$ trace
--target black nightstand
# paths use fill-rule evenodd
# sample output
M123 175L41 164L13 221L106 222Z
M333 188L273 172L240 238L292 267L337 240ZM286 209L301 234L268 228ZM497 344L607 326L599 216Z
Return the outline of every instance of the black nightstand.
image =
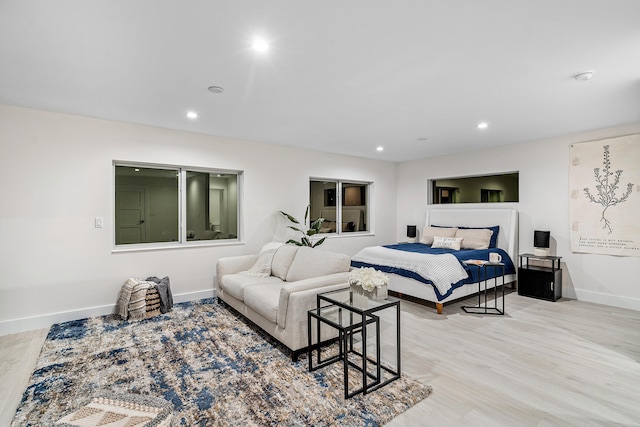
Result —
M520 262L518 270L518 294L521 295L555 302L562 297L562 270L560 267L560 261L562 257L552 256L537 256L533 254L519 254ZM551 266L529 265L529 259L533 259L545 261L550 261Z

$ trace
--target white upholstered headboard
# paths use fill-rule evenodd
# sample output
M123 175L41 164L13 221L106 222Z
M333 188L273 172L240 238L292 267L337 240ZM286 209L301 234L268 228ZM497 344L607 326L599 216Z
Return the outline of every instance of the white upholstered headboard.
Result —
M501 248L507 252L515 264L517 262L518 250L518 211L514 209L477 209L472 208L468 209L460 208L456 209L452 208L433 208L427 210L425 225L453 226L484 227L500 225L497 246Z

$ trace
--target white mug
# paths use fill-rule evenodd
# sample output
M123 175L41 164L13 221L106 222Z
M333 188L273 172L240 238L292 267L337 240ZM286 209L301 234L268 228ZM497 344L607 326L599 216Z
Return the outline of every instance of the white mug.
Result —
M489 262L492 263L497 263L501 262L502 258L500 254L496 253L492 252L494 253L489 253Z

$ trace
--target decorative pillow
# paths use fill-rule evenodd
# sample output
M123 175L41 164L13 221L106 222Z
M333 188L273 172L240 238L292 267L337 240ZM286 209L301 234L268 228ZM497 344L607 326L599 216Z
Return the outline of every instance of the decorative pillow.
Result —
M420 243L429 245L433 244L434 238L435 236L446 237L455 237L458 228L453 228L435 227L425 226L422 231L422 235L420 239Z
M479 227L475 227L459 226L456 228L463 229L488 229L492 231L491 240L490 238L489 248L493 248L497 247L497 243L499 232L500 225L495 226ZM444 226L432 225L432 227L441 228L450 228L450 226Z
M488 249L490 243L491 237L493 232L491 230L482 228L484 229L459 229L456 233L456 237L463 239L461 247L464 249Z
M432 248L443 248L447 249L460 250L461 246L462 238L454 237L448 237L434 236L433 241Z
M287 275L299 247L294 245L289 244L285 244L277 249L272 261L271 270L271 274L281 279L282 280L286 280Z

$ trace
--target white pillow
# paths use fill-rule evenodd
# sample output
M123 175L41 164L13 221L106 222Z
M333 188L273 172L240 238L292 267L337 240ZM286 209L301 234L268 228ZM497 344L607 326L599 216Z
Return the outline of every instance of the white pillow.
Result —
M460 250L461 246L462 238L456 237L448 237L434 236L433 241L432 248L443 248L447 249Z
M434 236L449 237L455 237L457 232L458 228L446 228L425 226L422 231L422 235L420 239L420 243L429 245L433 244Z
M459 229L456 233L455 237L459 237L463 239L462 244L462 249L488 249L493 232L488 229Z
M298 246L290 244L286 244L281 246L277 249L272 261L271 270L271 274L285 281L289 270L299 248Z

